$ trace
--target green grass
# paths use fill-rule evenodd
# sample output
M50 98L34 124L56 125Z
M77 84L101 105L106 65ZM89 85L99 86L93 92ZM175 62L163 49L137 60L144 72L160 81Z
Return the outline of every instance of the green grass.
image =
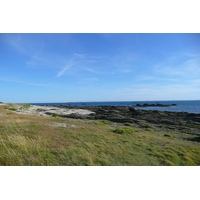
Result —
M92 122L96 125L111 125L112 123L112 122L105 120L99 121L97 120Z
M139 125L143 128L153 128L153 126L152 125L148 123L144 123L140 122Z
M21 110L25 110L31 107L33 105L27 104L22 105L19 109Z
M127 129L121 128L117 128L113 130L114 133L123 134L130 134L135 133L135 130L133 129Z
M132 126L132 124L128 122L124 123L125 126Z
M108 121L71 119L58 117L46 117L40 116L22 115L12 112L12 116L8 114L10 111L0 107L0 113L5 113L5 115L0 115L0 165L9 166L85 166L166 166L179 166L200 165L200 151L199 138L195 137L194 142L189 134L186 139L179 133L170 132L171 137L162 136L169 133L158 130L146 130L146 128L138 128L133 126L128 128L123 124L114 123ZM65 127L59 126L50 126L56 123L63 123L75 126L69 126Z
M6 107L5 109L9 110L16 111L19 109L15 108Z
M192 128L200 128L200 125L190 124L183 122L181 122L181 125Z
M173 137L169 134L164 134L165 137Z

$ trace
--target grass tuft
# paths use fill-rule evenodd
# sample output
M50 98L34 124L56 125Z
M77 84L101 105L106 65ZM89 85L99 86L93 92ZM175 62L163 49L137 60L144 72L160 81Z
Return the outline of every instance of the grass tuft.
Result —
M16 108L12 108L7 107L4 109L15 111L19 110Z
M117 128L112 131L119 134L131 134L137 132L133 129L125 129L121 128Z
M124 123L125 126L132 126L132 124L128 122Z
M25 110L31 107L33 105L27 104L22 105L19 109L21 110Z
M165 137L173 137L169 134L164 134Z
M106 120L98 121L97 120L92 122L96 125L111 125L113 123L111 122Z

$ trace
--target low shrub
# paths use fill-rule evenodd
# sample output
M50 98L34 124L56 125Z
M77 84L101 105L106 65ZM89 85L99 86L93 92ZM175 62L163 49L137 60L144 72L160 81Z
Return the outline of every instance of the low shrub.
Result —
M119 134L130 134L135 133L135 130L133 129L125 129L121 128L117 128L112 131Z
M200 128L200 125L195 124L191 124L184 122L182 122L179 124L187 127L196 128Z
M30 108L32 106L29 104L24 104L21 108L20 106L20 110L22 110Z
M146 123L144 123L140 122L139 125L143 128L153 128L150 124Z
M6 107L5 109L12 110L13 111L17 111L19 109L15 108L10 108Z
M132 126L132 124L128 122L124 123L125 126Z
M169 137L173 137L169 134L164 134L164 136Z

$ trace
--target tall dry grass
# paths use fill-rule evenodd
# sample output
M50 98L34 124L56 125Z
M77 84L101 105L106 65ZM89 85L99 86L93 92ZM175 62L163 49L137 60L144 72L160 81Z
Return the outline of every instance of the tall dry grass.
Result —
M21 115L5 109L2 105L0 108L0 132L0 165L7 165L18 166L22 165L47 166L65 165L70 166L100 165L122 166L126 165L139 166L183 165L200 165L200 146L198 142L186 140L183 135L175 131L170 133L171 137L164 137L165 132L151 128L147 129L134 125L128 127L122 124L108 123L97 121L82 120L48 117L25 115ZM134 131L123 131L130 129ZM119 132L114 130L120 130Z

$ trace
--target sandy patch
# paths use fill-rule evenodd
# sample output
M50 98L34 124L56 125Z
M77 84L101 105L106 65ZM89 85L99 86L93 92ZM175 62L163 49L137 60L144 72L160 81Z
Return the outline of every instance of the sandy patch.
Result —
M34 115L51 116L47 113L52 113L60 115L68 115L72 114L87 115L95 113L89 110L83 109L72 109L56 107L46 106L38 106L32 105L30 108L22 109L17 110L16 113L23 114Z

